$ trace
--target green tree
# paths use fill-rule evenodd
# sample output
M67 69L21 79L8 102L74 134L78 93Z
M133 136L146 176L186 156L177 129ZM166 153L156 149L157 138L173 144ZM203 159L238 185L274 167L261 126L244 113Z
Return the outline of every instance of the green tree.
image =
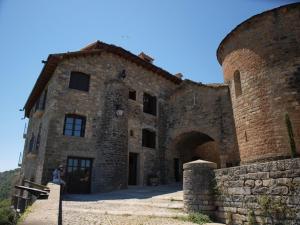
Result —
M16 183L19 177L20 171L20 169L14 169L16 170L12 170L3 172L0 173L0 201L6 199L10 198L13 190L13 187Z
M0 201L0 225L14 225L15 223L15 215L13 211L10 207L10 201L8 200L4 200Z

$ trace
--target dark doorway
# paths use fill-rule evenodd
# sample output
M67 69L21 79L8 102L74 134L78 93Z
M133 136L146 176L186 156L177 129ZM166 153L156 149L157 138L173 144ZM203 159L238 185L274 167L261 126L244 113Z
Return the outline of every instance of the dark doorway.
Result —
M174 173L175 181L178 182L180 181L180 163L178 158L174 158Z
M91 180L92 164L92 159L82 158L69 157L68 159L66 175L67 177L67 192L70 193L77 194L90 193Z
M128 181L128 185L137 185L137 174L138 158L138 154L136 153L129 153L129 168Z

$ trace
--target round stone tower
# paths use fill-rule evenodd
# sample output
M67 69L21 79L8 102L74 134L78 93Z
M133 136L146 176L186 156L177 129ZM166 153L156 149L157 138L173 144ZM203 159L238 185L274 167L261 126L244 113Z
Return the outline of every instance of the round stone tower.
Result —
M247 163L257 161L265 161L274 159L287 158L300 153L300 3L295 3L270 10L254 16L237 26L232 32L227 35L221 43L217 51L218 60L223 69L225 83L229 84L231 96L237 136L241 159L241 163Z

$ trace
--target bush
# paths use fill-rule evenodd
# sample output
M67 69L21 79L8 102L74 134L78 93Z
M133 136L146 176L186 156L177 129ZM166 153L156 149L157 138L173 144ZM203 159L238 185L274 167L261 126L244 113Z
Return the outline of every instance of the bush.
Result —
M194 223L201 224L208 223L212 222L209 217L209 216L199 213L191 213L193 214L189 214L188 219L190 221Z
M181 219L179 220L187 221L202 225L203 224L207 223L211 223L212 222L209 217L209 216L199 213L192 213L187 216L185 217L176 217L176 219Z
M15 223L15 215L13 211L10 207L10 201L8 200L4 200L0 201L0 225L14 225Z

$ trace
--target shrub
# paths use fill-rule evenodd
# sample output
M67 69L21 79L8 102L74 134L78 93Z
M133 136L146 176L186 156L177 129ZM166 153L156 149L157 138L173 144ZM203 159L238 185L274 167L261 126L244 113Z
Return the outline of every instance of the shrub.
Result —
M13 211L10 207L10 201L8 200L4 200L0 201L0 225L14 225L15 223L15 215Z
M179 220L187 221L202 225L203 224L207 223L211 223L212 222L209 217L209 216L199 213L192 213L187 216L185 217L176 217L176 219L181 219Z
M209 223L212 222L208 216L200 213L191 213L193 214L189 214L188 219L191 222L199 224Z

